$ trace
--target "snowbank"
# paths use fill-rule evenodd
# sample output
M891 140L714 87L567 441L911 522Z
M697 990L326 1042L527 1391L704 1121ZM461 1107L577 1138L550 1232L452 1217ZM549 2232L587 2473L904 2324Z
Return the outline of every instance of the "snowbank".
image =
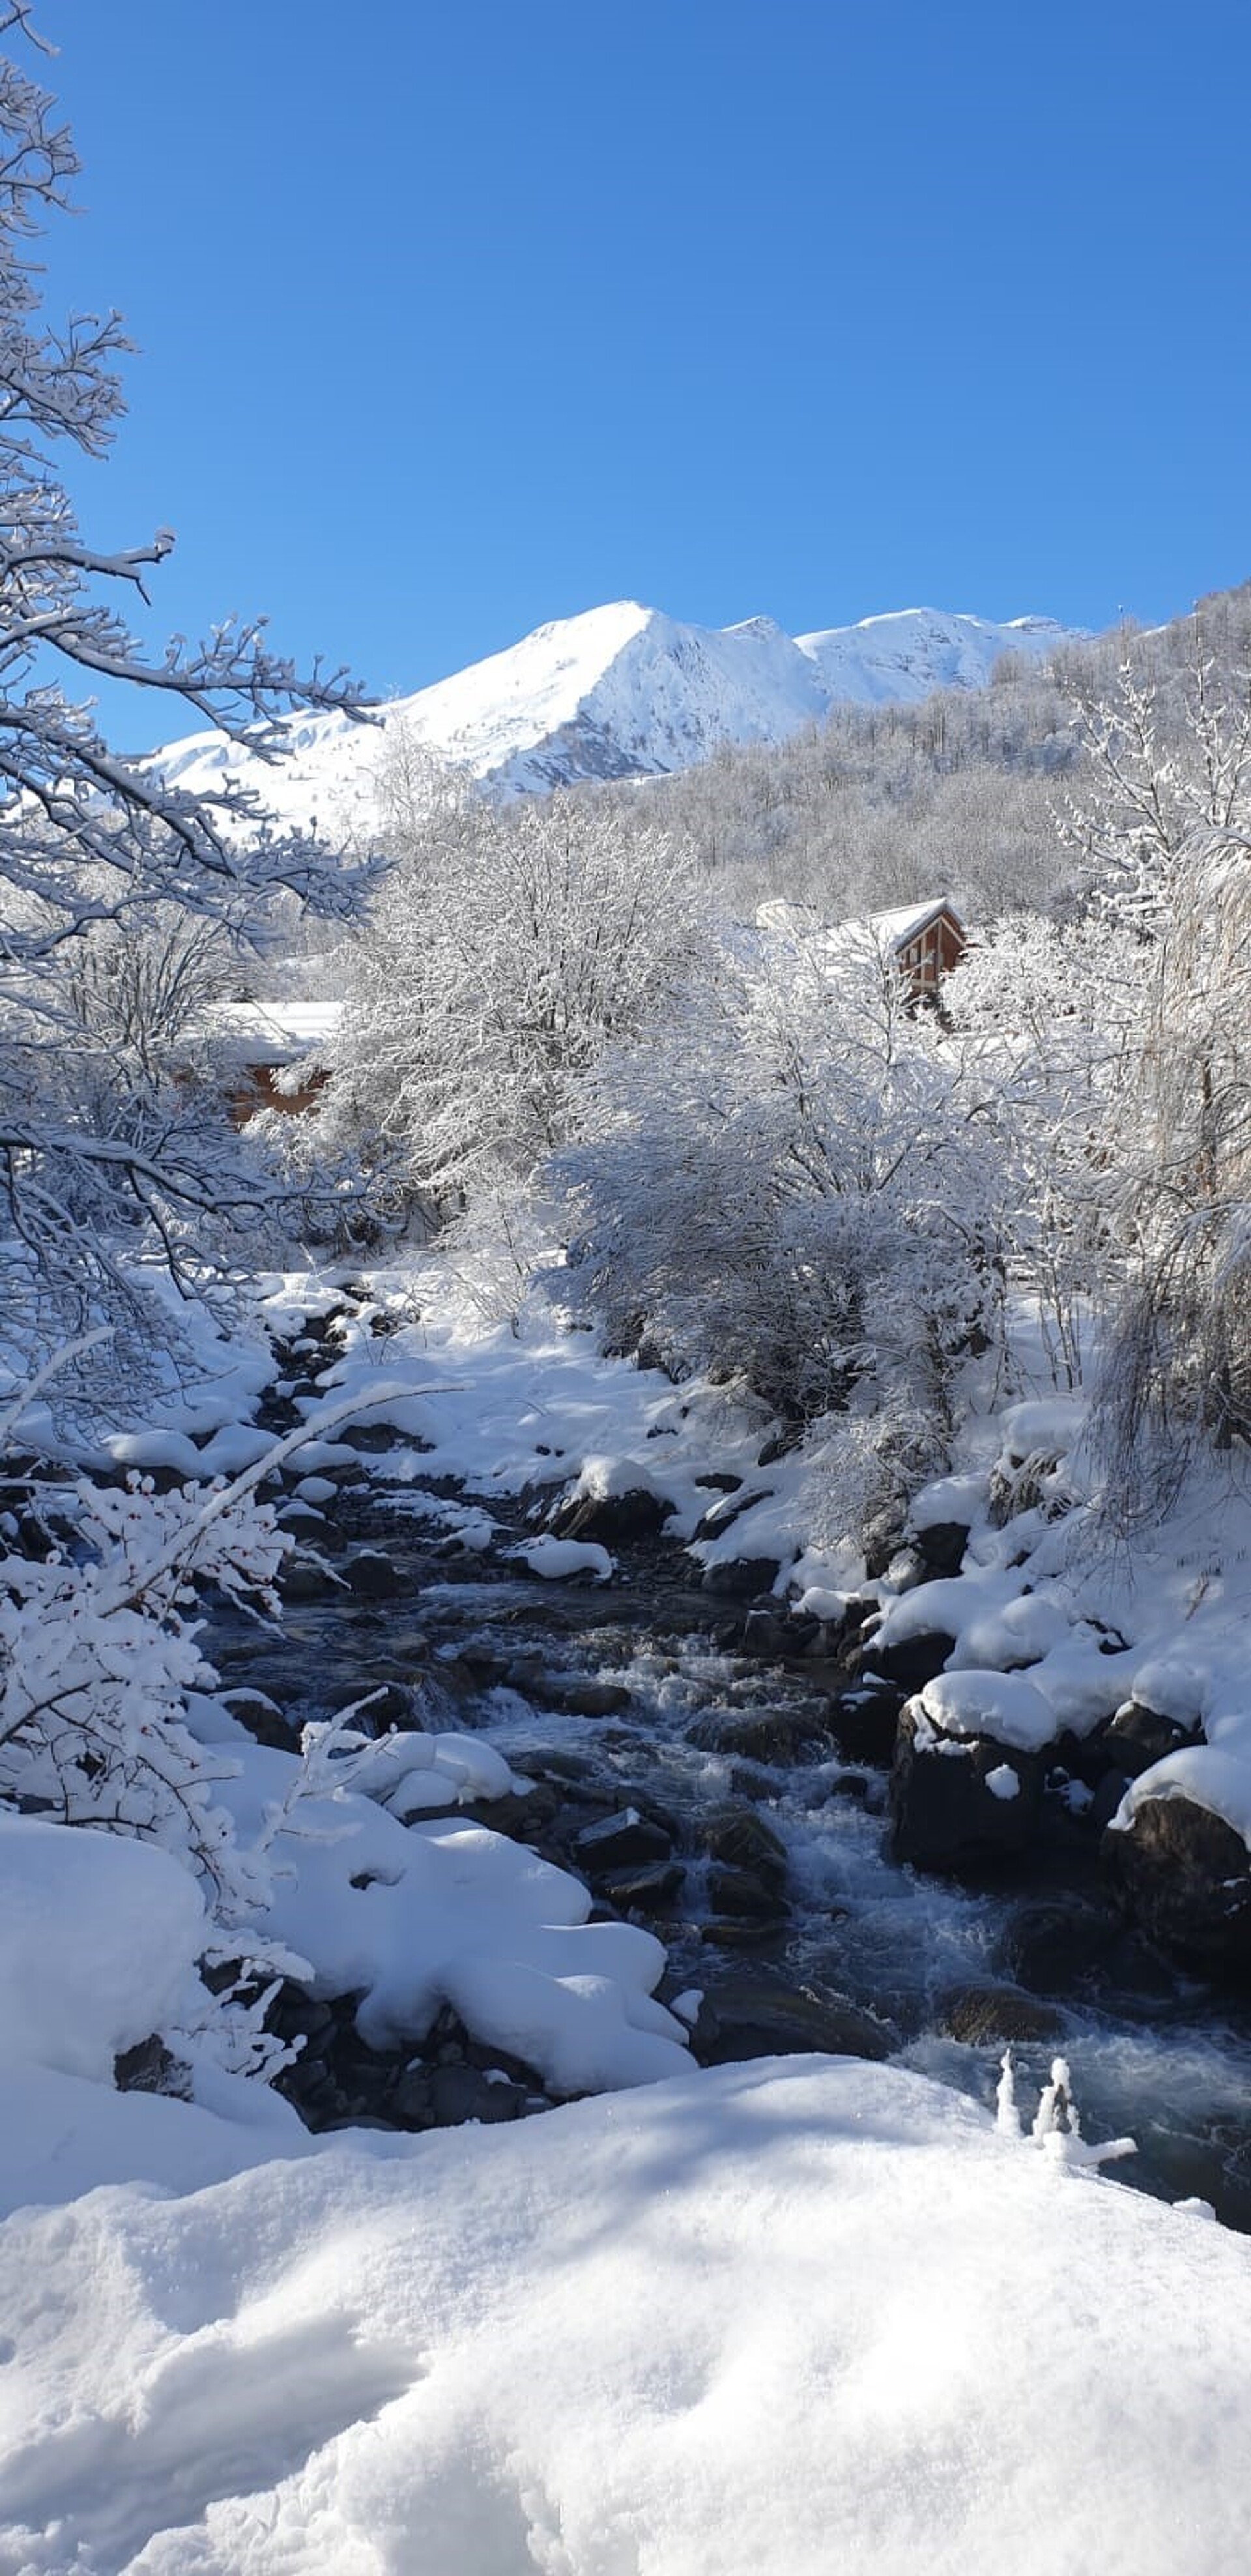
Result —
M111 2084L114 2058L168 2023L180 2004L206 1936L205 1909L196 1883L177 1859L162 1850L114 1834L75 1829L33 1818L0 1813L0 2062L8 2075L16 2065L32 2065Z
M16 2347L0 2444L0 2564L29 2576L140 2576L401 2576L730 2576L988 2576L1062 2566L1124 2576L1235 2569L1246 2555L1245 2391L1251 2371L1251 2245L1109 2184L1064 2173L960 2098L897 2070L815 2059L722 2070L502 2129L410 2141L403 2160L379 2159L354 2142L295 2164L271 2164L178 2202L118 2191L10 2222L0 2243L0 2313Z

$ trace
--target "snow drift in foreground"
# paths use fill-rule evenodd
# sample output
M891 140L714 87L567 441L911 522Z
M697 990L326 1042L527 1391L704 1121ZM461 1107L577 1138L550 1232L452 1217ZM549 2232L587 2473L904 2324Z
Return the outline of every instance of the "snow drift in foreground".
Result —
M272 2163L179 2201L119 2190L10 2222L0 2256L0 2312L24 2359L10 2370L0 2464L0 2568L28 2576L412 2576L829 2576L991 2576L1061 2567L1135 2576L1238 2567L1246 2549L1245 2393L1251 2371L1251 2245L1190 2215L1055 2169L1029 2145L996 2136L983 2112L915 2076L845 2061L811 2059L723 2070L565 2109L515 2128L412 2140L402 2161L380 2160L355 2141L297 2163Z

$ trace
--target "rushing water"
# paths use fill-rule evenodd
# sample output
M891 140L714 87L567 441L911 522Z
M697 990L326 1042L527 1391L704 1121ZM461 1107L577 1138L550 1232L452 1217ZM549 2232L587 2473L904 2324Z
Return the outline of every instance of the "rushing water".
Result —
M764 1660L717 1648L725 1610L684 1583L689 1563L677 1549L619 1550L623 1577L606 1591L515 1578L488 1559L450 1557L383 1479L345 1498L336 1516L337 1542L384 1548L400 1579L394 1599L374 1603L346 1595L290 1606L283 1638L223 1619L209 1644L228 1682L268 1690L292 1721L325 1714L378 1683L420 1681L446 1711L438 1723L487 1732L518 1771L566 1782L576 1824L637 1801L669 1819L684 1877L668 1907L642 1917L667 1943L672 1968L663 1992L752 1990L850 2003L877 2017L892 2057L990 2103L999 2069L1003 2036L952 2037L953 1998L1010 1988L1051 2009L1055 2032L1014 2043L1019 2096L1028 2112L1057 2050L1068 2058L1086 2136L1132 2135L1140 2152L1116 2177L1169 2198L1200 2194L1226 2222L1251 2231L1251 2012L1182 1973L1107 1919L1094 1848L1075 1831L989 1884L968 1886L903 1868L891 1857L885 1775L833 1757L827 1741L782 1764L710 1751L691 1738L717 1716L812 1721L827 1712L831 1673L797 1659ZM701 1829L728 1802L748 1803L785 1844L787 1912L781 1925L716 1927ZM629 1695L606 1716L572 1715L565 1703L578 1676ZM543 1848L576 1868L570 1823L558 1818Z

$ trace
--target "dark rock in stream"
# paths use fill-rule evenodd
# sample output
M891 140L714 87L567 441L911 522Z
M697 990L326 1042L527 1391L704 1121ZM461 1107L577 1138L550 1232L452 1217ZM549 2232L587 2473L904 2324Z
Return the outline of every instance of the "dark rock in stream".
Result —
M740 1921L775 1923L784 1919L789 1912L788 1902L776 1877L760 1870L714 1867L708 1873L708 1888L710 1899L718 1915Z
M809 2053L848 2055L880 2063L892 2053L893 2035L884 2025L845 1998L810 1988L793 1989L747 1973L711 1983L705 1990L692 2034L692 2049L699 2065L713 2066L778 2055Z
M404 2072L388 2098L389 2124L418 2131L475 2122L491 2125L513 2120L524 2112L528 2097L525 2089L510 2079L494 2076L467 2064L452 2064L429 2067L419 2065Z
M259 1745L289 1753L298 1749L296 1731L281 1709L265 1693L244 1689L231 1690L221 1694L230 1715L242 1725Z
M904 1693L892 1684L867 1682L838 1694L830 1704L830 1726L835 1742L845 1758L887 1770L893 1758L898 1720L904 1704Z
M1132 1698L1119 1709L1103 1731L1102 1744L1115 1767L1129 1779L1137 1778L1172 1752L1202 1740L1202 1729L1198 1720L1190 1728Z
M881 1645L872 1637L850 1652L845 1662L850 1676L868 1686L874 1682L892 1684L906 1697L918 1692L944 1669L956 1640L946 1632L928 1631Z
M1072 1993L1107 1961L1121 1935L1121 1922L1113 1905L1077 1895L1055 1895L1025 1901L1013 1911L1006 1929L1004 1947L1010 1967L1022 1986L1045 1995Z
M629 1806L577 1832L573 1848L579 1865L598 1883L608 1874L617 1874L671 1858L672 1837L635 1807Z
M549 1516L548 1526L558 1538L601 1544L613 1548L658 1536L676 1508L673 1503L645 1489L632 1489L619 1495L586 1495L559 1502Z
M960 1521L932 1523L921 1530L910 1532L908 1543L920 1561L923 1579L937 1579L956 1576L960 1574L970 1534L970 1526Z
M308 1556L298 1554L286 1566L279 1577L277 1586L281 1600L289 1606L322 1601L342 1593L344 1587L341 1581L329 1567Z
M970 1986L953 1989L938 2002L935 2016L938 2029L959 2042L973 2047L996 2043L1046 2043L1063 2035L1063 2017L1053 2006L1012 1987Z
M669 1913L682 1890L686 1875L684 1867L675 1860L619 1876L607 1876L601 1881L603 1895L622 1914L641 1914L648 1918Z
M833 1727L822 1706L799 1709L744 1711L718 1709L706 1711L687 1729L687 1741L697 1749L778 1766L793 1766L833 1748Z
M389 1557L377 1550L366 1548L346 1563L345 1572L346 1581L353 1594L359 1599L376 1601L392 1599L404 1589L405 1578Z
M906 1707L899 1720L890 1788L894 1851L899 1859L922 1867L959 1870L1000 1861L1026 1850L1034 1836L1041 1812L1043 1768L1038 1756L1007 1747L989 1737L948 1738L923 1715L919 1700Z
M727 1870L750 1873L781 1888L785 1881L788 1865L785 1845L777 1831L751 1805L727 1803L715 1809L701 1821L700 1837L712 1861Z
M609 1717L628 1713L633 1706L632 1693L623 1686L588 1677L567 1674L551 1676L532 1686L531 1694L539 1705L564 1713L591 1718Z
M1106 1831L1100 1851L1109 1877L1133 1920L1163 1947L1220 1978L1244 1985L1251 1979L1251 1855L1241 1835L1223 1819L1183 1795L1142 1799L1128 1829Z
M702 1589L714 1597L735 1600L746 1600L770 1593L780 1571L779 1561L765 1558L739 1558L712 1565L705 1569L702 1576Z

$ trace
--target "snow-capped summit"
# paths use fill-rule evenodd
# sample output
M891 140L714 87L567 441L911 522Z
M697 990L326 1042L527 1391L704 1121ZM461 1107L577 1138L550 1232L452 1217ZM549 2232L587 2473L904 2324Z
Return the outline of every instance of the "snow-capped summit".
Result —
M1040 616L999 625L974 616L918 608L792 639L766 615L717 630L682 622L632 601L619 601L540 626L515 645L384 709L382 726L360 727L339 714L298 719L289 730L293 756L278 770L255 762L215 732L191 737L153 755L169 779L192 790L220 788L228 774L256 787L268 809L292 824L369 828L390 731L501 795L525 794L592 779L652 775L695 766L724 743L777 743L841 703L911 702L940 687L977 688L1006 650L1044 659L1072 631Z

